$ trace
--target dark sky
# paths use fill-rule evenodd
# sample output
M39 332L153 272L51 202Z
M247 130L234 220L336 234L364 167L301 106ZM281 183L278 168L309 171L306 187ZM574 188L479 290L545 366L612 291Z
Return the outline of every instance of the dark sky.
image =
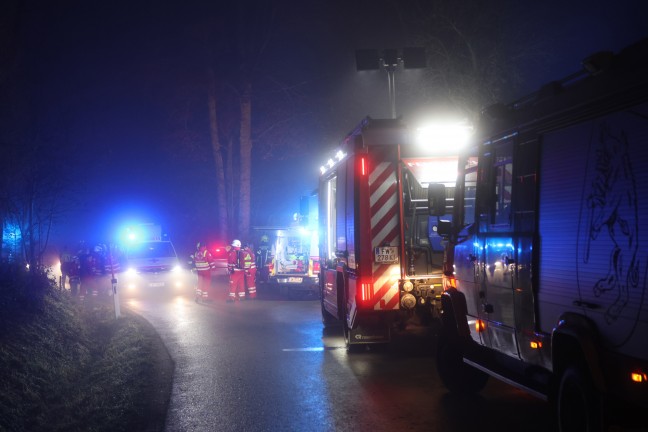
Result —
M16 42L32 98L44 122L58 131L74 151L72 174L80 187L73 210L55 229L53 241L57 244L110 236L120 225L133 221L159 222L166 226L176 242L188 245L215 232L214 174L207 141L206 103L199 84L204 63L204 29L229 29L218 1L114 1L15 2ZM256 90L264 102L252 107L255 121L261 130L277 111L290 118L291 128L278 135L259 135L253 168L253 224L282 224L299 207L299 197L316 189L318 169L333 148L364 116L389 117L386 75L382 72L358 74L352 57L356 48L402 47L414 41L397 13L409 2L384 0L362 1L283 1L278 2L268 43L257 69L259 77ZM596 50L617 50L648 35L648 9L644 0L600 1L525 2L529 4L501 12L510 24L540 43L545 53L541 60L519 66L525 80L516 97L536 89L541 83L562 77L578 69L580 60ZM424 119L431 102L417 97L417 72L406 71L397 77L397 113L412 122ZM236 69L226 55L215 60L220 68ZM225 36L212 44L224 43Z

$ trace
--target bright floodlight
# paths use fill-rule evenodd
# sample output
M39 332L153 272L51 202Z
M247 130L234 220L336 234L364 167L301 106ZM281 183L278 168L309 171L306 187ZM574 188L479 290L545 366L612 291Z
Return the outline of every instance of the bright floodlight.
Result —
M472 134L472 127L462 122L461 123L431 124L417 129L416 138L417 143L431 150L443 152L454 152L466 146Z

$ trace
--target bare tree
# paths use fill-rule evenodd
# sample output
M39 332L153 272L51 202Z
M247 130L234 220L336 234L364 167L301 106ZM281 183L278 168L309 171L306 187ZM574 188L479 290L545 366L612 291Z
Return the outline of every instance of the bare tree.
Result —
M475 120L483 107L498 101L512 97L524 82L523 68L541 64L550 54L546 37L540 38L532 30L527 20L521 20L523 12L519 3L506 0L496 0L492 2L469 0L458 2L449 0L421 1L408 2L408 7L399 7L401 25L408 28L413 44L425 47L429 62L422 85L420 81L413 90L431 102L462 114L471 120Z
M53 225L67 212L67 205L73 192L71 182L65 176L61 159L56 154L56 145L37 136L28 141L15 144L11 153L13 163L10 167L5 165L2 194L6 208L6 219L19 227L23 260L33 268L39 268L43 265L42 258L48 244Z
M213 69L209 68L208 103L209 124L210 132L210 138L215 167L216 168L217 184L218 220L217 226L219 239L226 239L228 235L227 229L228 225L228 217L226 195L226 179L223 161L223 154L219 132L217 110L217 105L216 78Z

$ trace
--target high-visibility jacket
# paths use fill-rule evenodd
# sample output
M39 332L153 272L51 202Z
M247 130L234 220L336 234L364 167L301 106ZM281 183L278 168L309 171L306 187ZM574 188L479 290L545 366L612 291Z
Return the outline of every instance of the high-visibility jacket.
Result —
M249 248L245 248L241 250L242 259L243 263L243 267L246 271L252 268L256 268L255 258L252 252Z
M199 274L210 271L212 266L213 259L211 253L207 250L203 250L205 251L200 251L196 252L194 261L196 270Z
M109 255L105 257L104 268L104 270L105 274L110 275L119 273L121 271L119 259L117 256L113 255Z

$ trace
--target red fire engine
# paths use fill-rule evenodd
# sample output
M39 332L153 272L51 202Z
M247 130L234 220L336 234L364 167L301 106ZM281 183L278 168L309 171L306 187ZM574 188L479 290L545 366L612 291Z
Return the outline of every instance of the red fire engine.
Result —
M371 343L384 343L390 341L392 326L404 328L410 319L428 322L434 316L442 290L443 246L436 230L438 214L430 215L427 192L440 184L444 185L448 198L452 198L457 168L456 149L435 150L417 146L410 132L400 119L372 119L367 117L346 138L336 156L321 168L319 187L320 282L322 318L325 327L342 324L348 349Z

